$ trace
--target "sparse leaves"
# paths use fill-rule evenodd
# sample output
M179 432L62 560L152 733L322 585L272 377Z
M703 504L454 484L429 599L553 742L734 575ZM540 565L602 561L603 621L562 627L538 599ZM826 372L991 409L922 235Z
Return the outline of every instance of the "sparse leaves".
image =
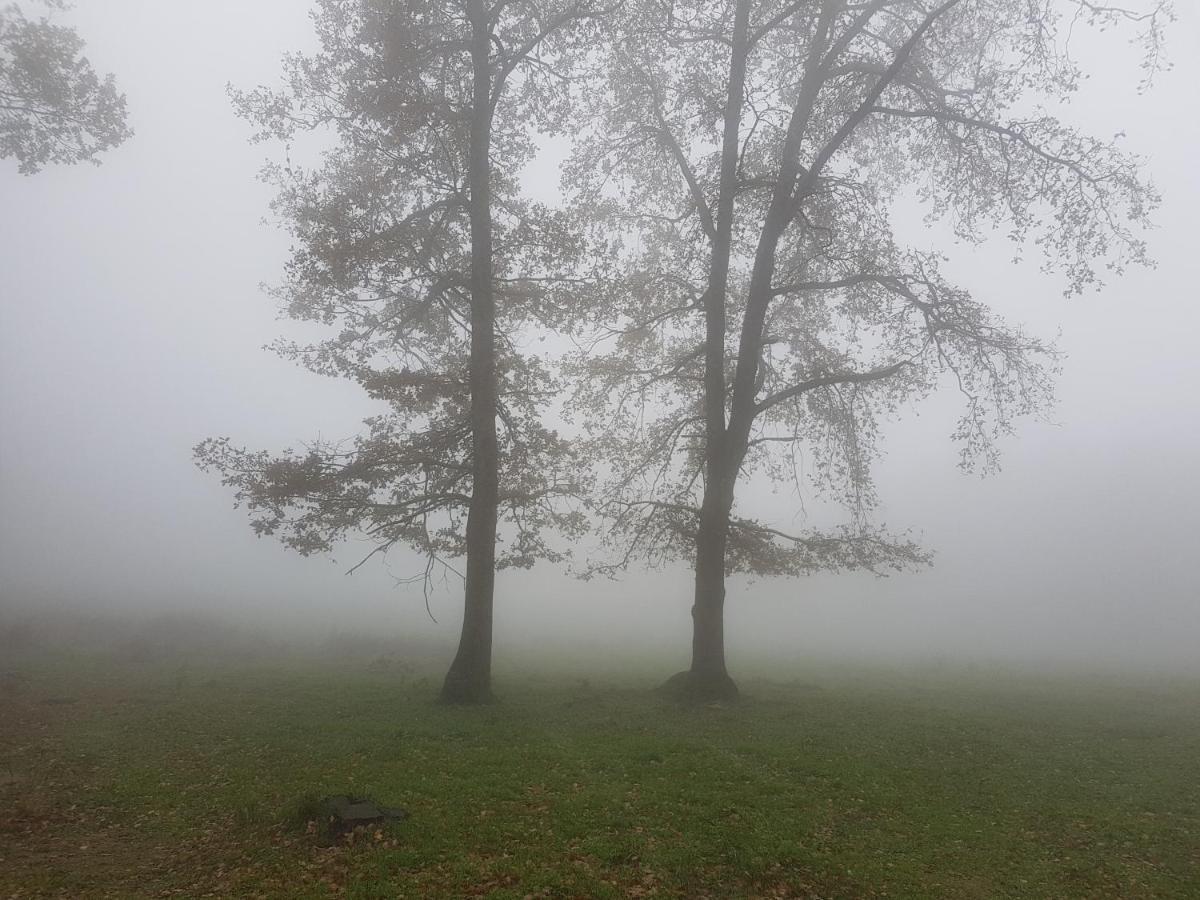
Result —
M330 336L309 345L280 341L275 350L317 373L354 380L387 410L366 422L366 432L344 443L320 441L281 455L245 451L224 440L206 441L196 449L200 465L220 472L252 515L255 529L302 553L328 553L342 539L363 534L378 555L400 544L422 552L432 567L466 555L466 517L475 489L470 345L478 311L472 289L471 134L474 98L471 5L455 0L428 3L362 0L321 0L314 15L321 50L287 58L282 89L230 90L235 104L262 140L291 142L304 132L320 132L336 140L317 168L269 165L264 177L279 189L273 210L293 238L293 253L275 297L288 317L328 326ZM534 329L563 320L580 247L567 219L519 196L516 177L532 152L528 112L539 96L553 105L555 91L547 45L568 22L587 20L591 3L510 3L491 7L490 218L496 344L495 367L500 533L496 565L528 567L538 560L563 558L550 536L573 538L584 524L569 501L582 494L584 481L567 442L540 423L541 408L560 388L543 361L521 349Z
M610 464L601 497L611 516L615 565L693 556L700 509L713 502L729 516L726 570L778 574L830 569L899 567L928 561L911 542L882 537L869 523L876 500L872 479L881 424L945 383L957 387L965 404L956 433L964 466L996 467L1000 440L1020 418L1047 410L1058 358L1052 345L1004 321L993 309L998 297L973 295L942 277L939 257L905 248L890 220L895 202L916 196L970 242L997 228L1065 277L1068 294L1099 286L1105 273L1149 262L1142 234L1159 199L1136 159L1115 144L1089 137L1037 107L1068 98L1082 75L1069 50L1071 28L1081 24L1130 26L1144 47L1148 73L1161 67L1162 25L1171 17L1169 3L1148 2L1137 8L1070 0L797 4L780 0L658 4L630 2L602 53L602 76L579 99L578 149L567 177L596 232L618 236L608 292L597 299L593 341L575 362L577 413L592 425L592 440ZM833 500L847 511L847 527L831 535L788 536L767 524L738 518L733 483L757 473ZM748 12L748 38L738 49L737 16ZM732 194L724 234L719 203ZM723 116L730 101L738 107L732 122ZM728 256L728 274L714 267Z

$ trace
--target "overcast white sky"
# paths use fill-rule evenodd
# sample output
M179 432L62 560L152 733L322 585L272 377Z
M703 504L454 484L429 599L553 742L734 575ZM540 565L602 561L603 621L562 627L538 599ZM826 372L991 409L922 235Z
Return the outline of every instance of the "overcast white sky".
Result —
M348 436L370 408L353 387L304 373L260 348L284 330L258 284L278 280L287 239L263 222L271 192L255 179L267 149L247 144L248 130L231 112L224 86L275 82L280 55L310 43L307 4L288 0L80 0L66 18L80 28L97 69L117 73L137 135L96 168L57 169L26 179L9 160L0 165L0 607L36 603L208 608L257 620L281 618L456 636L461 591L451 584L434 599L440 626L427 621L419 589L396 587L383 566L343 574L353 558L303 560L268 540L256 540L227 490L192 466L191 447L202 437L225 434L253 447L281 448L318 435ZM727 609L732 671L751 653L1029 658L1087 662L1194 662L1200 642L1200 589L1196 545L1200 527L1200 356L1197 352L1200 210L1200 12L1183 0L1169 46L1176 65L1145 98L1136 96L1136 55L1116 36L1079 45L1094 71L1069 116L1099 136L1124 130L1166 198L1151 242L1158 269L1132 272L1101 293L1070 301L1033 266L1013 268L1006 245L946 248L939 233L914 240L950 250L953 277L1044 336L1061 330L1066 359L1054 423L1028 422L1005 447L1004 472L985 480L957 472L950 403L934 403L891 430L880 478L888 525L914 528L939 553L933 571L881 580L863 577L732 583ZM542 631L616 643L632 635L665 645L684 662L690 635L688 574L631 572L621 584L576 582L547 569L500 576L496 625L501 643ZM558 174L549 166L530 177L548 189ZM408 574L404 555L389 562L396 575Z

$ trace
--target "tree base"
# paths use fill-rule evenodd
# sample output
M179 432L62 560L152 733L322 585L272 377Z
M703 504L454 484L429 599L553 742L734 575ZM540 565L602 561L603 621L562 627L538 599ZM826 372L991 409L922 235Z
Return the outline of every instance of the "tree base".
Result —
M739 700L740 694L735 682L724 672L718 674L699 673L690 669L676 674L667 680L659 689L660 693L673 700L691 704L702 704L718 702L734 703Z
M490 684L456 678L451 674L446 677L437 702L446 705L453 705L466 706L491 704L496 702L496 696L491 692Z

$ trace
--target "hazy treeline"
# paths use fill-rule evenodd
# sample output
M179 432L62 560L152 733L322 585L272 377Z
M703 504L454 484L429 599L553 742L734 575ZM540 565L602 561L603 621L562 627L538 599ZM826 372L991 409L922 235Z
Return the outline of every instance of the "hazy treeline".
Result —
M375 634L364 628L335 629L307 624L284 627L251 626L223 617L200 612L139 613L107 611L99 612L67 608L15 610L0 613L0 660L10 663L53 657L97 662L109 666L194 666L201 669L236 664L294 660L316 660L376 669L395 675L433 672L448 649L443 643L417 638Z

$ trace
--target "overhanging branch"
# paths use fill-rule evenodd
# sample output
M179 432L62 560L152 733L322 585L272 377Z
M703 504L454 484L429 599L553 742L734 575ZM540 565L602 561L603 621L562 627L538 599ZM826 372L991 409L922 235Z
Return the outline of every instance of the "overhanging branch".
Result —
M859 384L882 380L892 377L911 364L907 360L892 365L860 373L852 372L833 373L816 377L775 392L765 397L755 405L755 416L783 402L818 388L846 384Z

